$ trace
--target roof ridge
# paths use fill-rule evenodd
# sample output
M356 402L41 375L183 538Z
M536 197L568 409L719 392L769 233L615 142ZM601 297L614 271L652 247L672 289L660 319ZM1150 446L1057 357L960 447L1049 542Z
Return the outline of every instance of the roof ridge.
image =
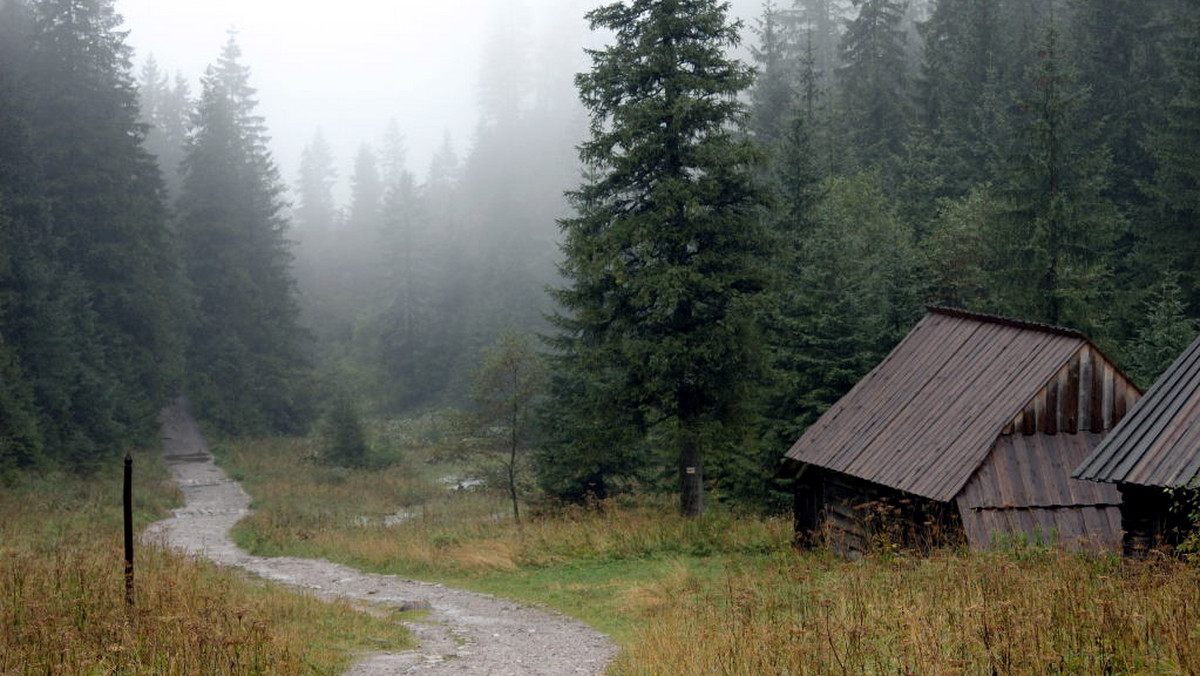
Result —
M1021 319L945 306L931 305L926 305L926 311L958 318L970 319L1009 326L1016 328L1027 329L1081 339L1090 343L1090 339L1081 331L1067 327Z

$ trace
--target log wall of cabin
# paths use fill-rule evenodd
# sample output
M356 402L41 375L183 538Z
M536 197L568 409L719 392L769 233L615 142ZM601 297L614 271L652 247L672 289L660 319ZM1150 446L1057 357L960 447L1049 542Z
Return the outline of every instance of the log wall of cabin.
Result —
M1080 431L1105 432L1112 429L1142 395L1135 385L1119 372L1116 367L1091 345L1084 345L1003 429L1002 434L1042 434L1075 433Z
M964 542L965 536L957 510L949 503L942 503L843 474L813 467L804 482L806 497L797 492L797 523L810 518L807 513L802 517L800 509L810 510L813 499L820 499L819 536L808 540L812 544L824 544L840 555L850 558L857 558L883 542L911 549L928 550L939 546Z

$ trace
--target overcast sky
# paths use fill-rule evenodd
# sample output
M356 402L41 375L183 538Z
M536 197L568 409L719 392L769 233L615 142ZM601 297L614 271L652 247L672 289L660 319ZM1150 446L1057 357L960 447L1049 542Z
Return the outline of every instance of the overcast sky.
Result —
M582 16L597 0L343 0L317 3L310 0L115 0L135 52L135 69L152 53L167 73L182 72L193 84L193 94L198 93L198 78L206 66L214 62L230 28L235 28L254 85L259 91L260 108L273 138L272 149L289 186L296 184L300 152L319 126L338 157L339 194L344 196L353 156L361 142L377 145L389 120L394 117L407 140L410 169L423 178L432 155L448 129L460 154L468 149L478 114L476 91L489 27L523 2L533 36L548 29L587 32ZM756 0L738 0L734 10L748 17L757 10Z

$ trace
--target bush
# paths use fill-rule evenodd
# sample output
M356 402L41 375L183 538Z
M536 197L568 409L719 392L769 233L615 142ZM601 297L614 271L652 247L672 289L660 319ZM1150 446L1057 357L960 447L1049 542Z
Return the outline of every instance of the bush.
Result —
M353 402L347 396L340 396L335 401L325 420L323 428L323 444L322 451L324 459L331 464L349 467L359 467L367 462L367 444L360 416Z

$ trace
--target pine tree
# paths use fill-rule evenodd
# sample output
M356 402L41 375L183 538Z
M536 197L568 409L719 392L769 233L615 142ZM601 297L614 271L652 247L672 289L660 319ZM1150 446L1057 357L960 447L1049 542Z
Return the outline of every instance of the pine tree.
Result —
M190 281L198 299L188 355L190 390L200 413L229 432L299 431L305 427L310 415L302 386L307 375L290 266L291 261L280 178L266 146L267 138L263 119L255 114L256 102L247 67L240 63L240 49L231 34L216 64L206 71L195 123L195 132L184 163L185 177L179 205L179 229Z
M592 70L577 77L581 98L592 117L591 136L579 149L589 180L569 195L578 214L562 221L564 261L561 270L569 285L553 292L562 309L556 315L559 379L575 379L584 390L558 404L593 403L587 414L609 407L627 430L578 440L596 449L613 437L634 438L651 432L678 464L682 511L693 516L704 513L704 458L740 441L740 421L761 362L754 324L754 300L766 287L762 269L766 246L759 210L764 198L752 179L759 154L737 132L746 115L737 95L752 82L750 70L725 56L724 50L738 43L737 28L726 21L725 5L712 0L639 0L603 6L587 14L592 26L613 31L613 44L591 52ZM572 430L583 436L594 429Z
M858 14L849 24L840 44L842 64L838 70L844 128L848 134L849 146L863 168L875 165L890 167L900 155L912 120L906 53L907 36L902 26L906 4L895 0L857 0Z
M788 120L793 110L794 85L792 78L797 69L797 52L794 37L789 30L781 12L774 4L768 1L763 4L762 14L756 21L754 32L760 42L750 50L758 68L758 73L751 91L750 130L757 142L764 148L773 149L785 134Z
M433 298L430 236L415 178L407 167L403 140L393 123L385 136L383 157L384 189L381 216L380 266L381 314L379 318L379 359L389 382L390 404L394 410L404 410L427 401L440 384L430 372L439 355L429 336Z
M298 198L293 214L296 228L303 235L318 235L327 234L334 228L337 212L333 197L333 190L337 177L333 154L321 130L317 129L310 143L302 150L297 194Z
M1129 348L1129 373L1142 388L1149 388L1158 377L1195 339L1200 327L1200 322L1187 314L1182 290L1172 274L1168 273L1167 279L1159 285L1147 302L1140 327Z
M1002 220L995 224L998 259L990 266L994 290L1005 313L1058 324L1066 324L1099 336L1104 321L1102 297L1112 290L1108 269L1109 255L1124 224L1116 207L1105 197L1109 153L1097 139L1095 126L1080 124L1079 113L1088 93L1076 82L1071 64L1060 51L1057 29L1051 21L1036 64L1027 77L1025 97L1016 114L1014 124L1016 143L1009 172L1001 189L1007 204Z
M929 21L920 26L924 47L922 52L920 90L922 128L934 149L932 159L939 171L940 196L962 197L975 185L993 178L1000 158L1006 95L1008 84L1006 76L1000 7L991 0L939 0Z
M73 318L76 333L69 337L74 348L84 350L94 370L77 386L93 390L94 396L79 392L72 402L78 426L72 434L101 455L116 453L129 436L147 438L156 428L159 408L176 387L181 374L179 314L183 305L178 263L169 232L163 185L152 157L143 149L144 127L139 123L137 96L131 73L130 52L111 0L44 0L33 5L33 28L28 76L31 106L29 124L52 214L53 258L61 264L60 273L77 278L91 311Z
M1194 314L1200 306L1200 246L1195 235L1200 219L1200 154L1194 152L1200 142L1200 18L1192 11L1185 11L1174 18L1179 30L1170 45L1171 66L1179 89L1166 108L1165 118L1154 131L1151 138L1151 147L1156 164L1154 178L1149 186L1161 211L1145 230L1156 258L1179 272L1179 279L1190 313Z
M169 197L173 201L178 198L181 185L180 169L185 152L192 109L190 89L186 79L177 73L173 87L166 73L160 69L152 54L144 62L138 81L141 121L148 126L144 143L144 147L156 160L167 187Z
M1160 126L1169 93L1167 54L1171 25L1168 9L1174 0L1070 0L1070 51L1077 66L1080 80L1091 92L1088 106L1081 116L1087 125L1095 125L1112 153L1108 196L1122 205L1141 206L1147 199L1138 185L1152 179L1153 163L1148 144L1149 129Z

